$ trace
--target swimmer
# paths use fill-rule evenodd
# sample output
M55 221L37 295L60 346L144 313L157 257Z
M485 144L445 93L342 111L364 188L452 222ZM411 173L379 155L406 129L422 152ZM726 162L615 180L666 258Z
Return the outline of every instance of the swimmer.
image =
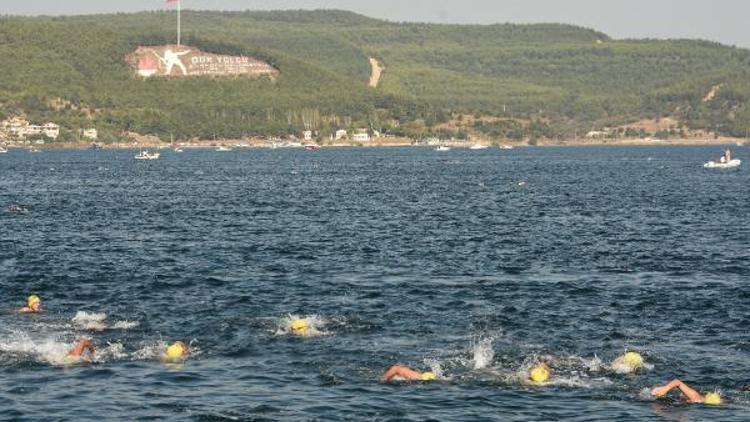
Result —
M388 382L394 380L417 381L433 381L437 379L437 376L432 372L419 372L403 366L394 365L385 372L381 379L384 382Z
M166 361L171 362L175 362L184 361L187 357L189 353L189 348L186 343L180 341L176 341L171 345L166 348L163 358Z
M551 376L551 370L549 366L545 363L538 363L529 369L528 376L528 380L536 384L540 384L548 382Z
M290 328L293 335L302 336L306 336L310 334L310 329L309 325L307 321L303 319L296 319L292 321Z
M670 392L676 388L679 389L686 398L689 403L699 404L702 403L708 405L718 405L722 404L722 398L717 392L710 392L702 395L698 392L679 380L676 379L663 386L656 387L651 390L651 394L653 397L660 398L664 397Z
M32 295L27 298L27 305L23 307L18 310L19 313L37 313L41 312L41 301L38 295Z
M613 360L610 366L614 372L621 374L627 374L635 372L640 369L644 368L645 364L642 356L637 352L629 351Z
M90 363L95 356L96 351L90 341L86 339L80 339L74 348L70 350L67 354L64 359L64 363L66 364L83 363L81 362Z

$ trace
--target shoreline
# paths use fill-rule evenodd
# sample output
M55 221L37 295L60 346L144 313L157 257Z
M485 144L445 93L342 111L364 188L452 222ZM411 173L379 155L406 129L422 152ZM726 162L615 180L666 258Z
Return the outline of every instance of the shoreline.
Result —
M370 141L357 142L351 141L338 141L319 143L309 142L292 145L279 145L267 140L239 140L207 141L197 140L172 144L156 142L136 142L105 144L97 144L102 149L171 149L178 146L187 149L213 149L223 146L239 149L304 149L307 145L322 149L329 148L399 148L406 147L433 148L442 145L458 149L467 149L473 146L478 145L494 148L508 146L516 148L539 147L634 146L721 146L734 145L739 146L750 145L750 141L743 138L720 137L715 139L677 139L657 140L646 138L620 139L616 140L609 139L576 139L560 140L540 139L535 142L525 141L489 141L485 140L469 141L448 141L424 143L415 143L415 140L408 138L377 138ZM27 150L33 148L41 150L62 149L91 149L92 142L78 142L74 143L55 143L40 145L35 144L23 145L5 145L7 150Z

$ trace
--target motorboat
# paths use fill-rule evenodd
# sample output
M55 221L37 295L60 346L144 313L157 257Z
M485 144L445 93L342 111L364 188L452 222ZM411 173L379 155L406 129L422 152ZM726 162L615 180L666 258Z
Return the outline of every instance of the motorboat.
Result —
M228 152L232 151L232 148L225 146L222 145L222 146L217 147L215 151L218 152Z
M488 149L488 146L486 145L477 144L473 145L468 149L473 150L481 150Z
M137 160L158 160L160 157L160 153L156 152L152 153L146 150L147 151L142 151L134 157Z
M736 168L740 166L742 162L738 159L733 159L727 162L715 161L710 161L704 164L704 168L711 169L727 169Z
M309 151L315 151L320 149L320 146L315 144L308 144L304 146L305 149Z
M0 146L0 153L8 153L8 150L5 148Z
M29 149L29 152L32 153L40 153L41 151L41 150L33 147Z
M443 145L442 145L435 148L435 151L442 152L446 152L451 150L451 148L447 146Z
M180 147L176 147L175 149L174 147L174 152L179 153L181 153L185 151Z
M500 145L499 148L503 150L513 150L514 148L513 146L509 145Z

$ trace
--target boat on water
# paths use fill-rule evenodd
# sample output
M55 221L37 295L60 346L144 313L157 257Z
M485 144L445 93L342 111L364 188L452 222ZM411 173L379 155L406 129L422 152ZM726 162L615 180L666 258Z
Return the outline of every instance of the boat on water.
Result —
M739 167L742 163L741 160L733 158L731 149L727 148L723 156L718 160L714 161L710 161L704 164L704 168L713 169L730 169Z
M310 151L315 151L320 149L320 146L315 144L309 144L304 146L305 150Z
M147 151L142 151L134 157L137 160L158 160L160 157L160 153L156 152L152 153L146 150Z
M704 168L713 169L727 169L736 168L740 166L742 162L738 159L734 159L726 162L716 161L710 161L704 164Z
M174 152L179 153L181 153L185 151L180 147L176 147L175 149L174 147Z
M29 152L32 153L40 153L41 151L41 150L33 147L29 149Z
M513 150L514 148L513 146L509 145L500 145L499 148L503 150Z
M450 151L451 149L450 147L443 145L442 145L435 148L435 151L442 152Z
M232 151L232 148L225 146L222 145L222 146L217 147L215 151L218 152L228 152Z
M91 143L88 148L90 150L99 150L103 149L103 146L99 144L94 142L95 143Z
M8 150L6 148L2 147L0 147L0 153L8 153Z
M481 150L488 149L488 146L486 145L477 144L473 145L468 149L473 150Z

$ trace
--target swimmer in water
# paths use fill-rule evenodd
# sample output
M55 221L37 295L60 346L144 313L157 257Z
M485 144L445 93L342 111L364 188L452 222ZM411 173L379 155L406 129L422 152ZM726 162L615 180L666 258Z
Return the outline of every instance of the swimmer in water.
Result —
M290 329L291 334L298 336L306 336L310 335L310 327L307 321L303 319L296 319L291 322Z
M64 359L64 364L86 363L90 363L95 356L96 351L94 347L89 340L85 339L80 339L75 346L75 347L68 352Z
M693 389L686 384L679 380L676 379L663 386L654 387L651 391L651 395L656 398L660 398L664 397L669 393L676 388L680 390L689 403L697 404L716 405L722 404L722 398L717 392L710 392L702 395L697 391Z
M642 356L638 353L633 351L629 351L613 360L610 366L614 372L621 374L628 374L633 373L640 369L644 368L645 363Z
M536 384L540 384L548 382L551 376L551 369L546 363L540 362L535 365L529 369L528 374L528 380Z
M27 298L27 305L23 307L18 310L19 313L37 313L41 312L41 301L38 295L32 295Z
M383 382L387 382L395 380L414 381L433 381L437 379L437 376L432 372L419 372L403 366L394 365L385 372L381 379Z
M186 360L188 356L189 352L189 348L186 343L180 341L176 341L171 345L166 348L163 357L164 361L171 362L178 362Z

